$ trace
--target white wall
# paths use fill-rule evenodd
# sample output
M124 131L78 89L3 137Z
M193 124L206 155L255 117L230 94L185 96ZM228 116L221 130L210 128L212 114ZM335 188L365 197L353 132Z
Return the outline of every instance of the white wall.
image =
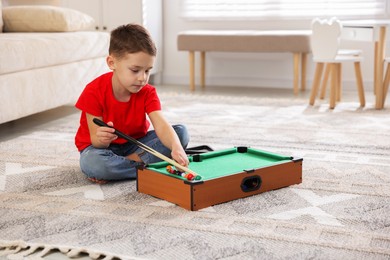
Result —
M293 75L292 54L284 53L252 53L248 54L240 53L213 53L211 52L206 54L206 85L216 85L262 87L271 87L292 88L293 82ZM181 0L164 1L163 15L164 19L164 45L163 84L188 85L189 79L189 71L188 52L177 51L177 35L179 31L194 29L257 29L261 30L294 29L310 29L310 21L256 21L250 20L246 21L202 22L190 21L180 17L180 12ZM341 43L343 48L357 48L362 49L365 59L362 65L362 70L365 87L366 90L372 89L373 79L373 64L374 44L370 42L363 42L349 41ZM352 64L346 63L343 68L343 83L345 88L355 88L355 75ZM310 87L313 78L314 70L314 65L309 54L308 60L307 81L307 86ZM196 57L196 83L199 84L199 53Z

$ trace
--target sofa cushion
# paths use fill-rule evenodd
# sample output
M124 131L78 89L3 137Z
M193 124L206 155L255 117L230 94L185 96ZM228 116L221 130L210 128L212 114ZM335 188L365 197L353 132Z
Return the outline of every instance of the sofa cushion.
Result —
M25 5L20 6L9 6L3 8L3 12L4 32L63 32L85 30L92 28L95 22L92 17L76 10L61 7L45 5L37 5L33 6Z
M0 63L0 74L16 72L30 69L47 67L64 64L87 59L106 56L108 54L109 38L109 33L105 32L99 32L83 31L81 32L74 32L60 33L56 32L48 33L2 33L0 41L0 56L2 61L7 61Z

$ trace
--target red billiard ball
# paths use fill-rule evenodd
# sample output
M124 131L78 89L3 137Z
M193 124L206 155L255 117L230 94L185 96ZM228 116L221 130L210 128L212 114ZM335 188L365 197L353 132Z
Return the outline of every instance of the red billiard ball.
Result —
M170 165L166 166L167 173L168 172L172 174L175 174L175 169L172 169L174 168Z

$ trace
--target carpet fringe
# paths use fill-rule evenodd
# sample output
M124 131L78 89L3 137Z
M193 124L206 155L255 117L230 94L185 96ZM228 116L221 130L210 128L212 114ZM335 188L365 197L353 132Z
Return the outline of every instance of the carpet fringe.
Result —
M22 240L8 241L0 240L0 256L6 256L6 258L11 260L34 259L32 260L44 259L50 252L55 251L59 252L70 258L75 259L79 257L86 256L82 254L86 254L92 259L96 259L109 260L116 259L120 260L141 259L119 255L116 255L106 252L91 250L86 248L82 248L67 246L61 246L44 244L34 243L28 243ZM34 254L34 256L30 256Z

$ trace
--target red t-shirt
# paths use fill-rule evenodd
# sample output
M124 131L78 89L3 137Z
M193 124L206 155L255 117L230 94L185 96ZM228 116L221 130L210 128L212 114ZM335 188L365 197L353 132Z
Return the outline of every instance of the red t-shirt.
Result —
M148 84L143 87L138 93L132 93L129 102L121 102L115 99L112 87L112 77L113 73L109 72L100 76L88 84L83 91L75 105L79 109L82 111L80 119L80 125L75 138L75 144L80 152L91 144L90 135L86 118L86 113L102 118L104 122L112 121L116 129L132 137L137 139L145 136L149 128L150 124L146 117L147 114L157 110L161 110L161 104L154 87ZM113 143L121 144L126 142L126 139L118 138Z

